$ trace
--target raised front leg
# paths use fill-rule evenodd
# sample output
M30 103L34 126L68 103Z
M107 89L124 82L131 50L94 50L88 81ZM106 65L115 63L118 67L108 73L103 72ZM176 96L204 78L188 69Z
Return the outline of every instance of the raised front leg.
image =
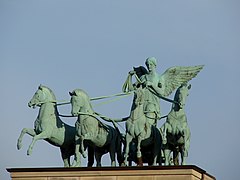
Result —
M32 150L34 145L36 142L36 141L49 138L50 136L50 134L46 131L44 131L39 134L33 137L32 142L29 147L27 153L27 155L31 155L32 154Z
M20 135L18 139L17 146L17 148L18 150L22 148L22 141L23 137L26 133L33 137L37 135L36 134L34 130L35 129L29 128L23 128Z

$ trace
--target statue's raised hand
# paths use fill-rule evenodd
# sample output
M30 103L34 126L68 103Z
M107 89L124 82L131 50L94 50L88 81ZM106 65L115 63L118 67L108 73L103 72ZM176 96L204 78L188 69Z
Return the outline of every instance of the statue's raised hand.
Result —
M134 70L131 70L131 72L130 70L128 74L132 76L133 75L136 73Z

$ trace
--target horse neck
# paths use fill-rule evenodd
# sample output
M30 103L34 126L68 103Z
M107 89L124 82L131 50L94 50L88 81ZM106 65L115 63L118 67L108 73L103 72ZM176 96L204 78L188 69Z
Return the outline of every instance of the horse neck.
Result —
M48 116L53 115L53 114L56 115L57 109L56 111L55 103L47 102L48 103L44 103L40 106L39 113L38 117L40 118ZM51 117L50 119L52 119Z
M185 106L187 95L184 94L186 93L182 93L181 90L182 89L178 89L175 94L174 99L174 101L179 102L177 103L181 104L181 109L180 106L177 104L173 104L172 106L172 110L176 111L180 111L185 109Z
M90 102L86 101L84 108L86 111L86 112L93 113L94 111Z
M80 106L79 112L80 112L78 120L85 119L87 115L88 117L89 115L87 114L94 114L95 113L94 110L93 110L91 105L90 102L86 101L85 102L84 104L81 108ZM81 112L83 113L87 113L85 114L81 114Z
M172 111L179 112L177 111L181 112L179 111L184 111L185 109L185 105L181 106L181 107L180 109L179 105L173 104L172 107Z
M172 108L169 114L176 118L181 116L184 115L185 115L185 104L186 98L183 99L178 97L179 96L175 96L174 100L179 103L181 104L181 109L180 106L178 104L174 104L173 103Z
M130 117L131 115L132 120L134 120L138 119L142 116L144 115L143 104L139 104L135 105L134 109L132 111Z

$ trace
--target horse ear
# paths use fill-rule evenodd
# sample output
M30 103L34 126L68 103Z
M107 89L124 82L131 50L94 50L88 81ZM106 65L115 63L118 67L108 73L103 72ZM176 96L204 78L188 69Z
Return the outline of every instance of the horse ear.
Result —
M71 96L75 96L74 95L76 96L76 92L74 90L73 92L69 92L70 97Z
M40 90L42 90L42 86L43 87L41 83L38 88Z
M189 91L191 88L191 84L189 84L188 87Z

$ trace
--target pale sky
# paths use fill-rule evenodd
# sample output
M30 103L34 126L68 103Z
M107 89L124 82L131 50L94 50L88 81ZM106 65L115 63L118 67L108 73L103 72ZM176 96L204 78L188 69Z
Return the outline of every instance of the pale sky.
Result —
M240 57L240 1L236 0L129 0L114 1L106 0L73 0L69 1L59 0L0 0L0 89L1 109L0 118L1 122L0 133L1 152L0 157L0 179L9 180L10 176L5 168L42 167L63 167L59 149L43 141L38 141L35 145L31 156L26 155L28 147L31 141L31 137L26 135L23 140L23 148L18 151L16 147L17 139L22 129L26 127L33 128L34 122L38 113L38 109L29 109L27 104L41 83L52 89L58 100L70 100L69 92L76 88L82 88L92 97L115 94L121 92L122 85L133 66L144 65L146 57L155 56L158 61L157 71L161 74L168 68L174 66L180 66L205 65L204 69L191 81L192 87L186 103L186 111L192 136L187 163L202 168L219 180L229 179L234 180L239 179L240 125L238 114L240 95L239 77ZM94 109L107 116L119 118L129 115L131 104L131 96L107 103L104 101L94 102ZM169 112L171 104L161 101L161 112L164 116ZM70 114L70 106L58 107L61 114ZM64 122L74 125L76 118L63 118ZM106 166L110 165L109 155L105 155L102 163ZM87 166L84 159L83 166ZM160 125L165 121L161 119Z

